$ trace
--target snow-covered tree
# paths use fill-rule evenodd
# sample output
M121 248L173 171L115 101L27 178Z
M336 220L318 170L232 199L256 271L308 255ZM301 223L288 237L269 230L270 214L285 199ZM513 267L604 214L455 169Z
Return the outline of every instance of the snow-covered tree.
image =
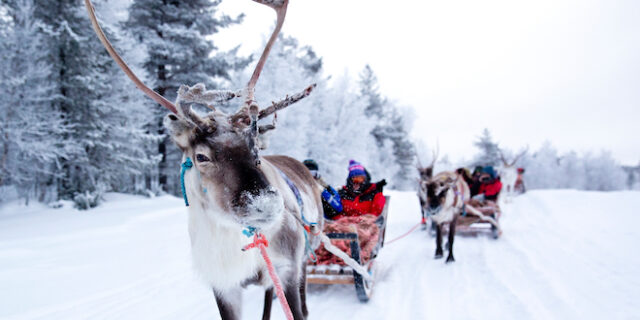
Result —
M474 166L497 166L501 164L498 146L497 142L494 142L488 129L486 127L482 133L473 144L475 147L479 149L479 153L475 157L472 164Z
M624 189L627 176L625 174L621 167L612 157L610 152L602 151L598 155L586 154L584 157L584 161L586 184L583 188L587 190L605 191L620 190Z
M0 42L0 52L3 58L0 63L0 87L2 91L0 98L0 185L13 185L19 189L17 194L28 200L34 197L41 201L48 201L56 197L56 179L61 178L58 165L60 160L68 156L68 145L62 138L70 132L70 126L63 120L63 115L55 105L57 98L54 85L50 81L53 70L47 60L48 53L45 36L53 31L34 17L34 5L33 0L4 1L7 6L7 14L11 17L10 24Z
M366 65L360 75L359 83L360 91L360 98L366 103L365 114L374 121L374 125L369 132L374 138L376 148L374 152L374 166L380 174L388 178L392 187L399 189L407 189L413 187L416 174L415 167L415 148L409 137L412 117L403 112L380 94L377 77L370 66Z
M129 9L129 18L125 25L146 49L147 57L143 64L150 79L147 83L157 92L170 100L174 100L179 86L183 84L191 85L204 82L208 88L217 88L219 79L228 79L230 71L243 66L246 62L242 59L235 59L236 52L220 52L211 40L210 36L231 25L239 22L241 17L233 18L218 12L219 0L168 1L164 0L134 0ZM158 174L159 184L169 192L179 193L179 182L175 173L180 160L181 155L168 139L159 140L157 151L162 155ZM152 129L159 134L164 134L162 120L167 110L157 104L149 103L155 111L154 120L156 126Z
M154 154L144 147L156 138L147 132L150 114L141 102L142 97L127 80L108 55L91 29L84 5L79 1L50 1L34 0L33 12L27 15L38 23L39 36L25 36L20 39L26 46L34 38L38 43L33 53L23 53L24 66L13 64L30 75L29 88L22 90L18 82L11 83L12 90L26 92L30 89L31 97L45 97L37 100L38 110L32 108L25 112L30 118L29 122L37 125L37 117L46 117L44 125L38 127L26 126L23 135L28 137L21 142L19 135L14 140L35 154L24 152L19 154L27 158L24 163L47 154L40 149L57 152L49 158L56 166L52 173L38 172L39 185L55 185L59 197L75 199L80 207L96 206L103 191L140 191L145 188L143 182L145 173L155 161ZM26 7L21 0L3 0L4 4L15 12ZM108 35L117 46L118 38L112 24L107 23L103 25ZM19 177L19 171L13 170L12 176ZM48 166L36 166L40 170L47 170ZM24 106L28 106L27 99L22 99Z
M353 87L352 81L347 75L343 75L334 81L333 85L325 91L323 95L318 97L319 103L315 104L310 113L313 120L313 124L308 132L309 138L309 144L308 157L315 159L319 164L328 182L337 185L344 184L347 176L349 160L353 159L363 164L369 170L374 180L384 178L381 172L376 168L375 157L372 157L371 149L375 146L375 142L368 129L372 128L375 124L365 113L366 104L360 99Z

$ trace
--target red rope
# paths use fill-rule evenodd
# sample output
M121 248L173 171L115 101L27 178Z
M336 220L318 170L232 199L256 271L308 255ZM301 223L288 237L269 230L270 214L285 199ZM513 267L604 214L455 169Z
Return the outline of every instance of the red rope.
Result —
M287 320L292 320L294 319L289 305L287 301L279 278L275 271L273 264L267 253L266 248L268 246L268 242L265 237L261 234L256 232L254 236L254 241L241 249L245 251L255 248L259 248L261 254L267 266L269 274L274 284L276 291L277 297L278 297L284 312L286 316Z
M421 223L418 223L409 230L409 231L402 235L398 237L393 239L394 240L387 241L386 244L390 244L407 236L414 231L417 227L421 225L423 223L419 222Z

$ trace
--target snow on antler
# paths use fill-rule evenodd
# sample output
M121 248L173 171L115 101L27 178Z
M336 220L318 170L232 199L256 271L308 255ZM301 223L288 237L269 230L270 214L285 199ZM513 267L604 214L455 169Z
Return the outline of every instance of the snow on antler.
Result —
M204 83L199 83L191 87L183 86L178 90L178 100L182 102L203 104L212 109L214 109L214 105L223 103L239 96L241 94L227 90L206 90Z

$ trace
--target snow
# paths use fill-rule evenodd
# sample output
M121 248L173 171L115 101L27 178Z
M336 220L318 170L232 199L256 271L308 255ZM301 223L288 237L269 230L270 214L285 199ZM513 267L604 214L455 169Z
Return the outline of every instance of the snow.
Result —
M359 304L353 286L310 286L308 301L311 319L571 319L634 318L640 316L640 305L635 301L640 295L640 256L633 248L640 238L636 229L640 219L636 209L640 204L640 192L591 192L568 190L531 191L503 207L503 236L495 241L484 235L457 237L454 246L456 262L448 265L442 260L434 260L435 242L423 231L417 230L405 238L386 246L379 254L373 297L369 303ZM0 319L219 319L212 293L196 277L191 269L186 211L182 199L166 196L153 199L109 193L104 204L90 211L78 211L67 205L58 210L38 205L25 207L14 202L0 208ZM386 236L388 241L407 232L419 220L418 201L414 193L388 192L392 197ZM251 286L244 294L243 319L256 319L260 317L262 306L262 290ZM273 310L273 319L284 319L277 300Z

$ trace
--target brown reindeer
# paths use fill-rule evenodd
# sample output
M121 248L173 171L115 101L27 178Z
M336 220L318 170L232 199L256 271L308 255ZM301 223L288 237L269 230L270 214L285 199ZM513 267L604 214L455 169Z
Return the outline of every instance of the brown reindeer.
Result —
M454 172L439 172L435 177L430 177L426 184L426 193L427 202L425 210L430 217L434 226L436 233L436 246L435 259L443 258L442 237L442 233L443 225L448 223L449 227L448 242L448 256L446 260L447 263L454 262L453 249L453 245L455 234L455 229L458 216L462 214L465 204L465 199L469 199L470 192L468 187L463 178Z
M262 285L266 290L263 319L269 319L273 290L265 264L257 250L241 251L252 240L242 234L247 227L265 236L270 243L267 251L283 284L286 298L295 319L305 319L308 314L305 301L306 280L305 275L306 252L304 219L318 223L311 226L310 243L313 248L317 247L320 240L312 234L322 229L321 189L303 164L286 156L260 156L257 140L258 136L268 130L275 129L273 125L259 126L258 121L288 106L309 95L314 86L261 110L254 100L254 88L270 50L284 22L288 0L253 0L275 9L277 14L277 25L266 46L247 87L242 92L222 91L207 91L202 84L180 88L175 105L153 91L141 82L114 50L99 26L90 0L84 0L95 30L106 49L137 86L149 96L172 112L165 118L164 122L177 146L182 150L186 169L191 161L193 168L184 172L184 190L189 203L189 215L188 222L194 267L206 283L212 288L222 319L241 319L241 289L250 284ZM215 103L244 96L244 104L236 114L228 115L215 109ZM193 103L205 105L213 110L202 117L190 109Z
M426 229L427 207L427 184L429 180L433 175L433 170L438 157L439 149L439 145L437 150L432 151L432 161L427 167L423 166L419 160L417 169L419 174L418 183L418 197L420 201L421 212L422 216L421 223L423 227L421 228Z

